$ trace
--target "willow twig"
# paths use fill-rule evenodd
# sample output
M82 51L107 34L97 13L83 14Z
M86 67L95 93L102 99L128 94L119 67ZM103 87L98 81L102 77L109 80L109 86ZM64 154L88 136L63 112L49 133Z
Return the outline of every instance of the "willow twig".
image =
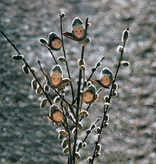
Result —
M50 104L51 106L52 104L52 103L46 92L44 90L42 86L39 81L34 72L26 61L24 57L23 58L22 60L24 61L24 62L26 66L27 67L28 67L33 76L36 80L38 84L42 90ZM21 54L17 48L10 40L2 31L0 31L5 37L7 40L17 52L19 56L20 54L21 56Z

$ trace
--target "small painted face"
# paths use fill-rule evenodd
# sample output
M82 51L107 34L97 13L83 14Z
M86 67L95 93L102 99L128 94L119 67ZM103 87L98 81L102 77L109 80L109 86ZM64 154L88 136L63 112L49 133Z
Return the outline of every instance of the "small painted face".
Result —
M51 79L51 83L56 86L59 84L60 84L61 80L61 75L59 74L53 73Z
M90 92L85 92L83 96L84 101L88 103L92 101L93 99L93 94Z
M53 117L54 121L59 122L63 119L63 116L61 112L57 111L53 114Z
M62 47L62 42L58 39L56 39L51 42L53 48L58 49Z
M101 83L105 86L109 85L110 84L110 80L108 75L104 75L101 79Z
M74 35L78 38L80 38L84 36L84 30L82 26L77 26L79 27L76 27L72 30L74 30Z

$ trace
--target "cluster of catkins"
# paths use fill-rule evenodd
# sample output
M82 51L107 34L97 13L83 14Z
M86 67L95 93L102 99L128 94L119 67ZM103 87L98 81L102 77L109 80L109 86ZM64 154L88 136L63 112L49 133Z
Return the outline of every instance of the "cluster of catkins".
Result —
M34 73L35 69L29 67L25 60L23 55L14 55L13 58L15 60L19 60L23 59L25 64L23 65L22 69L27 75L30 71L35 76L31 82L31 87L35 90L37 94L41 94L43 91L47 98L43 98L40 104L41 108L45 107L48 101L51 102L46 93L51 89L57 92L58 96L55 98L54 103L58 103L61 99L66 102L70 109L72 109L72 113L64 106L60 102L60 107L52 103L49 110L49 116L47 116L47 119L57 124L63 123L64 129L59 131L59 140L63 140L61 145L62 145L64 155L69 153L69 133L67 123L67 119L72 120L74 124L76 123L75 118L73 107L74 105L67 102L62 94L62 92L68 84L72 82L70 78L63 78L63 70L61 66L57 64L52 68L51 72L45 73L42 71L46 79L46 83L42 89L42 83L39 82ZM92 83L98 85L103 88L110 89L110 87L112 91L111 96L116 96L117 94L116 90L118 86L114 81L112 71L106 67L101 70L101 76L97 79L89 79L86 85L83 84L83 90L80 95L82 99L81 100L90 105L92 103L98 100L99 96L96 87ZM82 20L78 16L72 21L71 28L72 32L67 32L61 33L66 37L75 41L81 42L81 46L85 46L90 42L90 38L86 38L87 32L86 28ZM46 46L50 51L58 51L62 48L63 44L62 39L55 32L51 32L48 37L48 41L42 37L39 41ZM87 110L79 110L79 116L80 118L77 126L81 130L83 126L80 119L88 115ZM79 159L80 157L78 150L86 145L84 141L78 144L77 152L75 152L75 158ZM123 32L122 42L126 42L128 38L129 28ZM80 69L84 70L85 61L83 60L82 64L80 64L80 59L78 59L78 65ZM120 61L120 66L129 66L129 62L125 61ZM105 104L110 103L110 96L104 96ZM91 69L93 74L96 70L102 63L98 62L95 68ZM107 113L105 116L105 127L107 127L109 116ZM87 132L87 137L91 131L91 130L95 128L95 122ZM124 46L119 46L118 51L122 54L124 50ZM57 59L61 62L67 62L66 58L60 57ZM98 143L97 148L97 157L99 156L98 154L101 148ZM97 128L97 133L101 130ZM75 127L72 132L74 133ZM65 113L63 110L64 107ZM65 15L61 15L62 17ZM92 159L88 159L89 161Z

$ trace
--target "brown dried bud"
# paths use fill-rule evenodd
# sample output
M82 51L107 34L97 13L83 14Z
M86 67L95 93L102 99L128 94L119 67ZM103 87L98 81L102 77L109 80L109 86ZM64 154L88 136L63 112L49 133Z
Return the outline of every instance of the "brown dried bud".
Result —
M110 124L106 123L103 125L103 128L107 128L109 125Z
M58 131L59 134L63 136L66 136L67 134L68 133L64 130L62 130Z
M55 103L57 103L61 100L60 96L56 96L54 100Z
M63 154L68 154L69 152L69 147L67 147L63 149Z
M100 157L100 155L102 154L98 153L96 154L96 158Z
M85 65L81 65L80 68L82 70L86 69L85 68Z
M59 134L58 137L58 138L60 141L63 140L64 136L63 136Z
M29 68L24 64L22 67L22 69L25 74L29 74Z
M36 95L37 93L38 95L42 93L42 90L40 86L39 85L36 91Z
M39 41L40 43L44 44L44 45L48 43L48 41L46 39L42 38L40 38Z
M80 141L78 145L78 149L81 149L82 147L82 142Z
M115 97L116 97L118 93L116 92L118 91L113 91L112 96Z
M131 64L127 61L121 61L120 64L122 67L127 67Z
M13 54L12 59L16 61L21 60L24 58L24 55L14 55Z
M100 67L101 66L101 62L99 62L96 64L96 68Z
M123 52L123 46L119 45L117 48L117 52L121 52L119 53Z
M92 72L95 72L96 70L96 68L92 68Z
M47 92L49 91L49 87L46 83L44 86L44 91Z
M101 149L101 145L99 144L97 144L96 150L98 153Z
M83 65L85 66L85 62L84 58L82 64L81 63L81 59L78 59L77 63L79 68L81 68L81 65Z
M94 124L92 124L90 130L91 128L91 130L95 128L96 125Z
M115 84L114 82L113 87L112 89L115 90L119 87L118 86L116 82Z
M107 113L105 117L105 122L108 122L109 120L109 115Z
M90 155L87 159L87 162L91 163L90 162L92 161L92 157Z
M86 38L82 40L81 43L82 46L85 46L92 41L91 40L90 38Z
M61 56L56 59L60 62L66 62L67 60L65 57Z
M84 141L82 146L85 147L87 146L87 143L85 142Z
M88 115L88 112L84 110L80 112L79 113L80 116L84 116Z
M99 127L97 127L97 134L99 134L101 130L101 128Z
M33 90L36 90L37 88L37 83L36 79L33 79L31 82L31 86Z
M129 32L129 28L127 28L127 29L123 31L122 38L122 42L126 42L128 40Z
M77 126L80 130L81 129L83 128L83 124L80 122L79 121Z
M64 148L68 145L69 141L67 138L63 138L65 139L62 141L61 147Z
M73 128L72 132L73 136L76 132L76 128Z
M64 18L66 14L64 12L60 12L60 17L63 18Z
M104 101L107 102L109 101L109 96L107 95L105 96L104 97Z
M43 98L40 104L40 107L43 108L46 106L47 102L47 98Z
M87 132L85 133L90 134L91 132L91 130L89 129L85 131Z
M79 152L75 152L75 157L77 160L81 158L81 156Z

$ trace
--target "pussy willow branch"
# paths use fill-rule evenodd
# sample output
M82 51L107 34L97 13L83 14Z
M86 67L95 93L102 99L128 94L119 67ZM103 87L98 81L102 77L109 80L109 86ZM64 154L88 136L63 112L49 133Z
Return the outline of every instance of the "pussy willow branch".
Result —
M57 94L58 96L59 94L60 98L62 98L64 102L68 105L71 111L75 118L76 116L72 107L65 99L57 90L53 88L53 89ZM39 60L38 59L38 63L41 71L46 78L46 75L42 68Z
M80 91L81 85L82 71L83 70L79 69L79 78L78 82L77 97L77 102L76 117L76 126L74 138L73 153L73 164L75 164L75 157L76 145L78 130L78 126L79 116L78 116L80 105L79 107L80 103L79 105L80 101ZM80 65L84 64L83 63L84 53L85 46L82 46L81 56ZM87 17L85 25L86 33L87 34L88 23L88 19Z
M34 72L30 67L28 63L26 62L25 58L21 59L23 60L26 66L27 67L28 67L33 76L36 80L38 84L42 90L50 104L51 106L52 104L52 103L46 92L44 90L42 86L39 81ZM2 31L0 31L5 37L7 40L12 46L16 51L18 54L18 55L22 55L21 54L17 48L10 40Z
M65 130L67 130L68 135L69 143L68 142L69 151L68 164L72 164L72 160L71 149L71 144L70 139L71 141L70 133L70 129L67 121L67 117L65 115L63 108L63 97L61 100L61 108L63 112L64 119L66 126L64 126Z
M98 143L99 143L102 131L102 129L103 129L106 122L105 119L106 121L106 116L108 109L109 105L104 104L106 105L104 105L104 110L103 119L101 125L100 130L97 141L96 140L95 146L94 153L93 153L91 162L88 164L93 164L94 160L96 156L96 150ZM112 96L113 86L116 80L120 66L121 66L121 62L124 51L125 45L126 42L124 40L123 45L123 49L120 55L120 59L119 60L117 69L112 83L110 92L109 95L108 102L109 104Z
M47 48L51 54L55 62L55 64L59 64L58 63L54 56L52 50L51 52L50 48L47 47Z
M94 68L97 68L93 71L92 72L90 76L87 80L87 83L89 81L98 67L97 66ZM102 62L102 60L106 57L101 57L103 58L99 61Z
M94 128L90 128L92 129L88 129L91 131L88 133L86 133L86 135L82 141L82 143L84 143L88 137L91 132ZM94 124L97 124L100 119L97 119ZM81 150L79 149L78 147L77 151Z
M76 117L76 126L74 138L73 153L73 164L75 164L75 156L76 144L78 131L77 127L79 119L78 112L79 114L79 110L80 96L80 89L81 85L82 71L83 70L79 69L79 78L78 82L77 97L77 102ZM82 46L81 58L80 65L84 64L83 63L84 49L86 47Z
M92 69L92 72L88 79L87 78L87 83L89 81L98 67L99 66L94 67L97 68L93 71ZM76 102L77 98L78 97L76 97L73 103L74 104ZM101 57L103 58L99 61L102 62L102 60L106 57ZM83 85L82 89L83 91L85 87Z
M62 24L62 18L60 15L60 29L61 33L62 45L63 52L65 59L67 59L66 57L66 52L65 51L63 37ZM74 100L74 91L73 87L72 82L70 82L71 89L72 93L72 104ZM67 60L66 61L65 63L67 68L67 70L69 79L71 80L71 77L69 69Z

